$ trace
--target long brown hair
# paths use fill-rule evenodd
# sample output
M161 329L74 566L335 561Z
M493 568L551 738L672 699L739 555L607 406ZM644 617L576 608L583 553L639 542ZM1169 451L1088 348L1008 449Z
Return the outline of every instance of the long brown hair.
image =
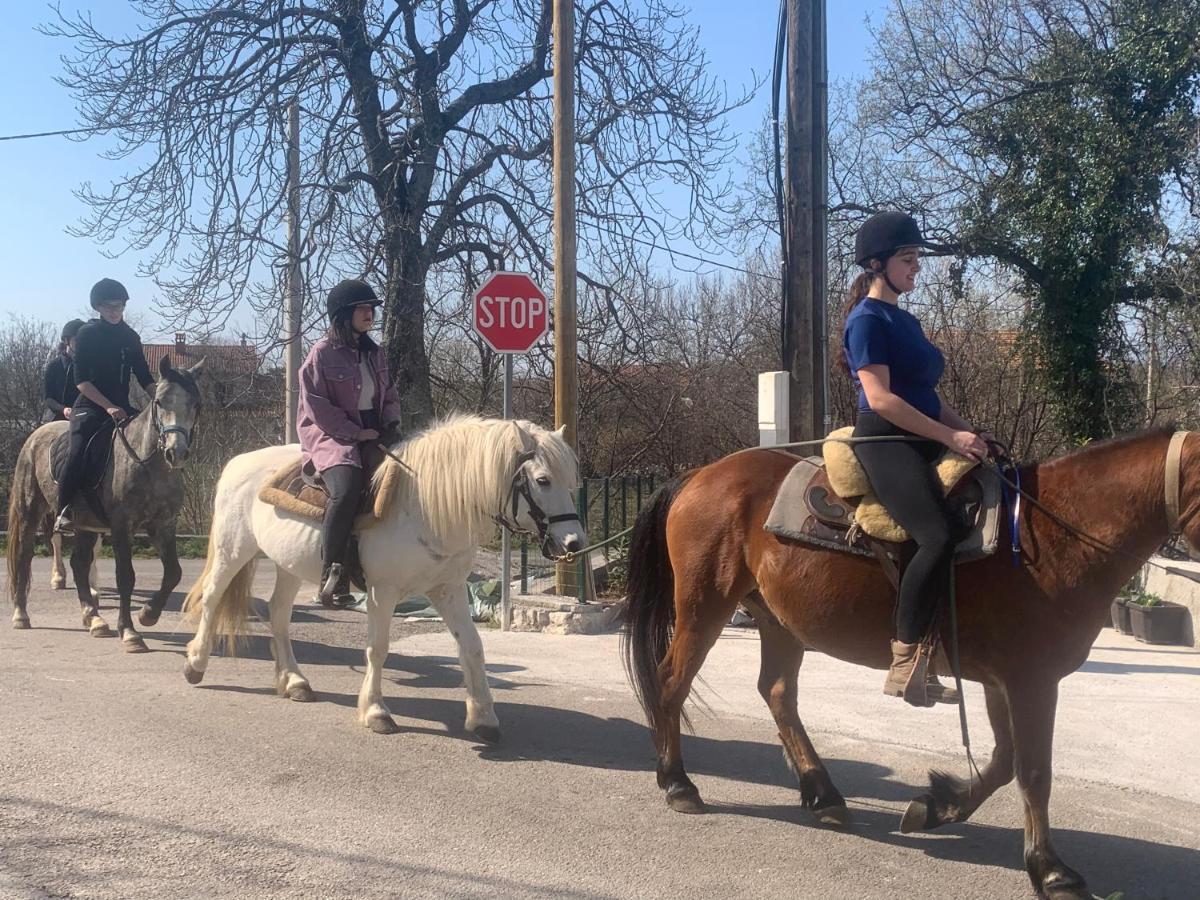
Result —
M378 349L378 344L366 333L360 334L355 331L351 323L351 307L347 310L339 310L328 329L327 336L331 341L364 353L369 353Z
M841 320L842 329L844 333L845 323L852 310L866 297L873 282L878 273L868 270L864 270L858 274L849 286L843 306ZM848 374L850 370L843 341L839 346L837 357L837 364Z

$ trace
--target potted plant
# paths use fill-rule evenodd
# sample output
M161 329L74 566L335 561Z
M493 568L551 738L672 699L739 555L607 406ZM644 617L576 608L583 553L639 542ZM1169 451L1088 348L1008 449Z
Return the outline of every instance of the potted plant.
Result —
M1135 582L1131 582L1120 590L1110 607L1110 618L1112 626L1121 634L1132 634L1132 627L1128 604L1132 597L1141 592Z
M1186 612L1186 608L1181 605L1165 601L1153 594L1139 592L1138 596L1132 598L1123 605L1128 611L1133 635L1140 641L1157 644L1182 644Z

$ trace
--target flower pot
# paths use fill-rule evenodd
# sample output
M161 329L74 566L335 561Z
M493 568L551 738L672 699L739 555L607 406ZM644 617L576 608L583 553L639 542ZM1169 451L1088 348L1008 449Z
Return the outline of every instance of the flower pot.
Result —
M1114 626L1119 633L1124 634L1133 634L1129 607L1123 599L1119 598L1113 601L1110 610L1110 615Z
M1158 644L1182 644L1186 610L1182 605L1164 601L1153 606L1145 606L1134 604L1127 604L1133 634L1140 641Z

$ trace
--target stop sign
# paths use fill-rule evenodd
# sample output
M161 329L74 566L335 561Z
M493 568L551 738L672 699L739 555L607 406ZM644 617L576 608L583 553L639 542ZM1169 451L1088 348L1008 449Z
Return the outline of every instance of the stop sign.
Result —
M529 274L510 272L495 272L473 294L473 327L493 350L502 353L518 353L528 351L549 330L549 308L546 296Z

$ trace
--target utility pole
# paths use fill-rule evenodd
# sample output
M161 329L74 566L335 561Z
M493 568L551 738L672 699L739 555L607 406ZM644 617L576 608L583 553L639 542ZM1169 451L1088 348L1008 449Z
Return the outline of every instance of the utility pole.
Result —
M574 0L554 0L553 33L553 89L554 93L553 168L555 255L554 324L555 340L555 422L557 427L565 427L565 439L570 446L577 449L577 343L574 77ZM556 586L559 593L565 593L573 571L573 566L560 563L556 568ZM584 588L580 584L578 596L583 600ZM580 511L581 517L586 517L586 511Z
M825 0L787 0L786 44L787 91L784 242L786 248L784 350L785 368L790 372L789 413L792 441L821 438L827 429L827 330L825 322L826 284L826 111Z
M302 294L300 254L299 109L297 100L291 100L288 111L287 190L287 205L288 251L284 324L285 372L285 442L298 443L297 423L299 387L298 374L301 363L301 318Z

